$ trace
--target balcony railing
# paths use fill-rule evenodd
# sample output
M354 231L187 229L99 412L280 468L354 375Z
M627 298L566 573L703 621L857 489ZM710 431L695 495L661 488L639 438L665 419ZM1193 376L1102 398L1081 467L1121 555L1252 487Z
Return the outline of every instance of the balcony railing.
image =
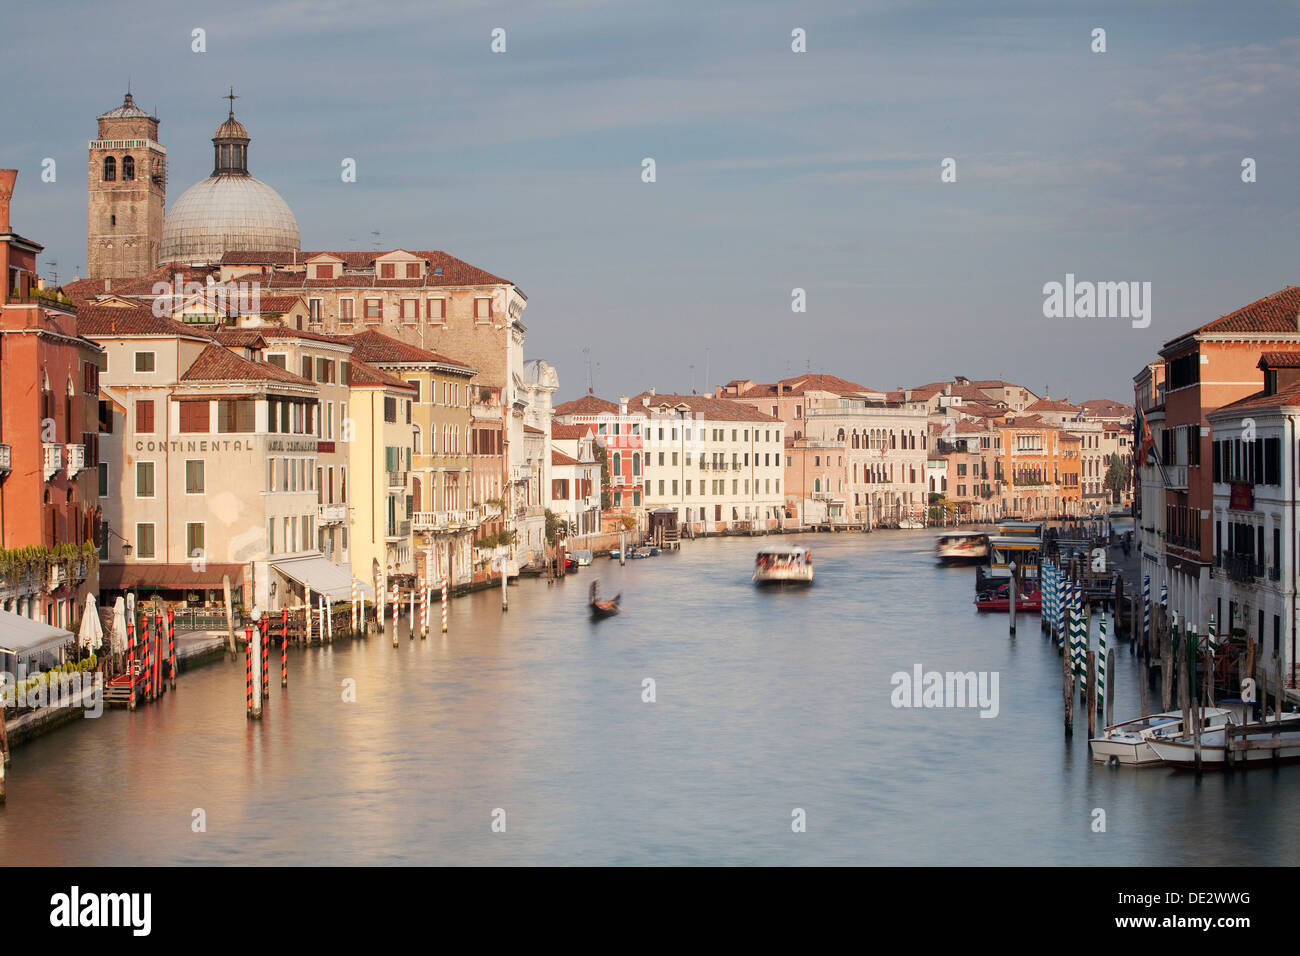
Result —
M63 448L59 443L43 443L44 478L48 481L62 468L62 454Z
M83 470L85 466L85 446L82 444L66 444L67 458L66 472L69 479L73 478Z
M401 471L386 471L387 481L389 489L405 489L407 482L407 472L403 470Z
M531 480L532 474L532 467L530 464L514 465L511 470L511 480L514 482L525 482Z
M1164 473L1167 483L1165 487L1171 489L1185 489L1188 487L1187 482L1187 465L1166 465L1164 469Z
M386 537L390 540L399 539L404 539L410 536L412 522L408 519L390 524L387 529L387 533Z
M11 448L9 444L0 444L0 478L9 474L11 469Z
M1253 560L1250 556L1236 555L1227 553L1222 556L1222 565L1231 580L1241 583L1253 583L1255 579L1264 577L1265 570L1262 564Z
M425 533L443 531L452 531L476 528L484 519L484 514L481 508L433 512L417 512L413 513L412 526L416 533Z

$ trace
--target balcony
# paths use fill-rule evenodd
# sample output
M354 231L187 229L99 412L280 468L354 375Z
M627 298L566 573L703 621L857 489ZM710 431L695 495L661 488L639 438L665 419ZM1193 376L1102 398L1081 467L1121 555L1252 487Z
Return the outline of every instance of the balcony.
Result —
M399 489L405 489L407 484L407 472L403 470L401 471L386 471L388 489Z
M11 448L9 444L0 444L0 479L8 475L11 470Z
M1222 565L1230 580L1240 583L1253 584L1256 579L1263 578L1265 574L1265 570L1262 564L1255 561L1248 555L1238 555L1226 553L1222 555Z
M81 444L66 444L67 457L66 472L69 479L75 478L85 467L85 446Z
M412 522L409 519L393 523L388 526L386 536L387 540L392 541L407 539L410 535Z
M1164 472L1166 483L1165 487L1171 490L1186 490L1188 486L1187 481L1187 465L1165 465Z
M62 456L63 446L57 443L42 443L44 464L43 468L44 478L47 482L62 468Z
M318 520L322 523L337 523L345 521L347 516L347 505L339 503L327 504L323 503L318 505Z
M511 482L526 482L531 480L533 472L531 464L516 465L511 467Z
M476 528L485 519L481 507L461 510L430 512L417 512L413 514L412 524L413 530L417 533L451 532Z
M473 402L470 407L472 418L483 420L501 420L501 406L497 404L490 404L477 402Z

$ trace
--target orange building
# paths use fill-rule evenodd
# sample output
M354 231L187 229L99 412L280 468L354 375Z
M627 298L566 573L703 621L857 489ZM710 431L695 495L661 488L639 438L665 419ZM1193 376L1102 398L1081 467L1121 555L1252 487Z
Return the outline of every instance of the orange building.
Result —
M1211 463L1211 429L1208 413L1260 391L1264 381L1259 365L1263 353L1300 350L1300 288L1292 285L1167 342L1160 352L1164 367L1164 422L1155 447L1164 471L1143 476L1143 485L1154 479L1164 482L1164 542L1155 573L1169 586L1169 608L1190 623L1205 626L1210 610L1202 596L1208 589L1213 550L1211 519L1214 503Z
M998 453L996 479L1002 482L1000 491L1002 514L1039 519L1080 513L1080 438L1044 421L1037 415L1010 417L995 426L995 449Z
M17 171L0 169L0 267L5 278L0 301L0 548L17 558L17 549L34 547L42 550L7 563L4 578L0 583L0 604L5 610L71 630L76 626L87 595L98 592L97 551L100 516L97 501L98 428L98 377L104 355L97 345L77 335L75 306L59 290L47 289L37 275L36 260L43 247L11 231L9 204Z

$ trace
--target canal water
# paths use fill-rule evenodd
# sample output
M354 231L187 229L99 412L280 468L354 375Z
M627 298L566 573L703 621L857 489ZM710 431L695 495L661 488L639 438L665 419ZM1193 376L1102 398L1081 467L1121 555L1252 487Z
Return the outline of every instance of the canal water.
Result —
M452 601L449 634L392 645L388 637L289 652L290 688L275 686L263 721L245 719L243 656L182 675L177 690L150 707L79 721L18 750L8 773L8 803L0 812L0 849L6 862L55 865L154 864L1290 864L1300 862L1300 767L1205 776L1110 768L1088 760L1085 723L1068 743L1063 737L1059 655L1027 615L1012 641L1005 616L975 613L972 570L935 567L932 531L780 538L813 547L818 581L811 590L756 590L749 582L754 550L775 539L718 539L684 543L682 553L619 564L603 558L560 584L528 579L510 588L510 611L502 615L498 591ZM893 674L923 670L997 673L997 716L981 718L979 708L895 708ZM1118 646L1116 719L1137 715L1136 664L1125 643ZM606 596L623 593L623 615L594 623L586 612L587 588L598 577ZM793 832L796 809L803 811L807 832ZM644 701L646 679L654 680L654 703ZM1096 809L1104 812L1105 832L1095 832Z

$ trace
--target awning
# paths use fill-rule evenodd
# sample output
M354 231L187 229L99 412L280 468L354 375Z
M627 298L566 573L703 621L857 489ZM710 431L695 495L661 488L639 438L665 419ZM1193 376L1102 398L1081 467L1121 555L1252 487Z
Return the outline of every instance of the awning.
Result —
M288 559L272 562L271 567L293 581L304 586L310 586L314 595L323 593L333 602L350 601L352 594L352 577L350 565L336 564L324 556L314 555L300 558ZM358 590L369 601L373 601L373 586L358 580Z
M188 562L181 564L99 564L100 591L119 591L139 589L168 590L220 590L223 586L223 576L229 576L232 589L240 587L243 582L244 564L207 564L199 571Z
M72 646L76 639L72 632L8 612L0 611L0 650L7 651L21 658L27 658L43 652L54 652L65 646ZM0 670L5 667L0 662Z

